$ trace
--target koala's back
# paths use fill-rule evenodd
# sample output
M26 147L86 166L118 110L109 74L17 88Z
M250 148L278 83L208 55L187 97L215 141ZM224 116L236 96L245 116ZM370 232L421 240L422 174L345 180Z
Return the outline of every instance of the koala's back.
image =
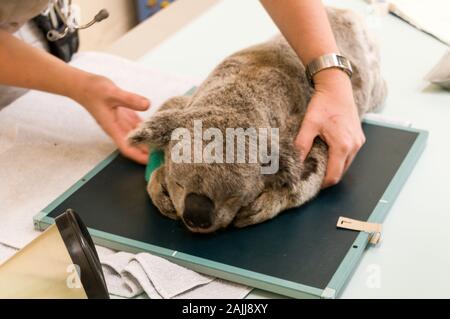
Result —
M248 124L258 127L279 127L281 131L294 133L299 127L308 104L313 93L305 74L305 68L298 56L282 36L278 36L267 42L247 48L232 55L219 64L193 96L190 105L203 105L215 106L223 108L224 115L238 114L248 118ZM386 96L386 87L379 70L379 56L377 48L358 16L352 11L327 8L329 19L341 54L349 58L352 64L354 73L352 79L355 101L361 116L380 105Z
M216 68L199 88L192 98L191 106L204 105L222 107L224 113L230 115L241 115L248 119L248 124L254 127L286 127L286 123L296 117L295 123L299 124L299 120L306 107L312 92L305 75L305 70L298 57L283 37L279 36L269 41L240 51L227 58L220 64Z

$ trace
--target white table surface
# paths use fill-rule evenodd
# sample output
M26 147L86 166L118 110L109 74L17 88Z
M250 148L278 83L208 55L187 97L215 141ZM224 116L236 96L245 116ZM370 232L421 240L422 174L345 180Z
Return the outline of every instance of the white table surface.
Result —
M368 248L359 266L342 294L342 298L450 297L450 210L448 206L450 175L448 165L450 154L449 148L450 128L450 93L428 86L422 79L448 48L432 38L392 16L384 16L378 25L372 23L372 29L378 36L381 48L383 71L389 86L389 98L382 114L394 118L411 121L414 127L428 130L430 134L428 146L385 220L382 243L377 247ZM145 65L182 74L205 77L220 60L235 51L251 44L264 41L278 31L257 0L223 0L221 2L141 58L139 62ZM369 14L367 5L360 0L324 1L328 4L355 9L365 15Z

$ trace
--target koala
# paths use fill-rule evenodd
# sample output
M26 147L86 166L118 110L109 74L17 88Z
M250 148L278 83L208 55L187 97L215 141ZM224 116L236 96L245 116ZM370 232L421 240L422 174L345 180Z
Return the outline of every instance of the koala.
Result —
M166 101L157 112L130 135L129 140L131 144L146 144L152 150L164 151L164 164L152 173L147 189L153 202L163 215L173 219L180 219L191 232L210 233L230 226L243 227L270 220L286 209L297 207L312 199L319 193L326 171L328 151L326 145L320 138L316 138L309 154L303 162L294 146L294 140L299 130L309 102L314 92L305 74L305 68L294 51L281 35L267 42L244 49L230 56L219 64L191 96L177 96ZM171 151L178 141L171 138L173 132L184 127L194 139L194 121L202 120L202 128L214 128L224 132L229 128L277 128L279 133L277 150L278 168L274 174L262 174L261 167L269 164L259 159L255 162L180 162L172 160ZM359 16L350 11L331 8L326 9L340 53L349 59L353 68L352 84L355 102L360 116L381 106L387 94L386 85L380 73L379 52ZM246 141L247 147L252 142Z

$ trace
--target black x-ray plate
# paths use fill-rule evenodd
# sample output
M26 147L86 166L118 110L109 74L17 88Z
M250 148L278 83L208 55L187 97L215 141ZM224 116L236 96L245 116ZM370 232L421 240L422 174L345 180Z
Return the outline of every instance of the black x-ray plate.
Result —
M164 257L198 271L291 297L337 297L357 264L368 241L369 234L335 228L340 216L366 221L381 222L413 168L425 145L427 133L423 131L367 121L363 126L367 142L340 184L321 192L318 197L306 205L283 213L271 221L242 229L230 229L211 235L191 234L181 223L163 217L149 199L144 178L145 167L136 164L115 153L107 159L35 217L36 228L44 229L60 214L70 207L81 216L97 243L113 248L131 251L147 251Z

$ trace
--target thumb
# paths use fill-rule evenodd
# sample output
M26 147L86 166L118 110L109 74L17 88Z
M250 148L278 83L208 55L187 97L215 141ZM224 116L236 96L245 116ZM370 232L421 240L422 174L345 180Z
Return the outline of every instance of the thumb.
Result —
M146 98L142 96L129 92L121 90L119 90L115 96L115 106L120 107L118 106L123 107L137 111L144 111L148 109L150 105L150 101Z
M299 149L301 162L305 160L309 153L313 144L314 140L318 134L316 127L308 122L304 121L301 126L300 130L296 138L295 143L296 148Z

